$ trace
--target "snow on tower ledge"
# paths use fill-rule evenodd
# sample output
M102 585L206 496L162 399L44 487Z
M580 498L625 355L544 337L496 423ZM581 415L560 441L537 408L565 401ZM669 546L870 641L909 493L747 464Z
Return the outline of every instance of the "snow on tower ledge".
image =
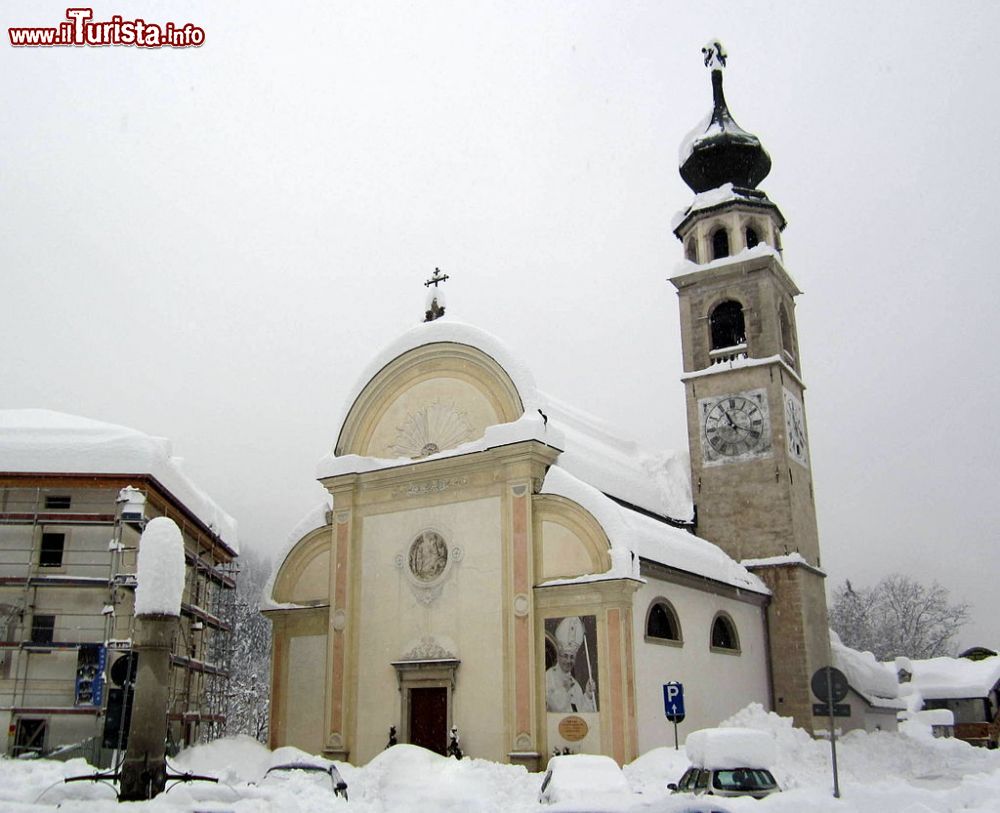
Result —
M185 580L185 562L183 538L180 530L174 521L166 517L156 517L148 522L140 537L136 572L135 615L179 615Z
M147 475L152 477L222 539L234 552L238 552L237 523L190 480L181 468L181 460L173 456L170 440L151 436L133 429L54 411L41 409L0 410L0 471L6 473Z

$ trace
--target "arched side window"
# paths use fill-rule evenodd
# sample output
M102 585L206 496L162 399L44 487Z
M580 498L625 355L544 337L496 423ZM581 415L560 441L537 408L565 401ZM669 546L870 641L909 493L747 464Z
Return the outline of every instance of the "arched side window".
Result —
M745 230L745 241L747 249L751 249L757 246L760 242L760 238L757 230L752 225L748 225Z
M729 256L730 252L730 248L728 232L724 227L720 227L712 234L712 238L713 259L717 259Z
M681 629L676 612L670 602L662 597L658 597L651 603L647 612L645 637L647 641L681 644L682 640Z
M794 357L794 342L790 320L786 309L783 303L779 305L779 314L778 312L782 347L786 352Z
M711 650L738 654L740 650L739 638L735 624L729 615L724 612L719 612L713 621L711 633Z
M711 333L711 349L715 350L740 345L746 342L745 324L742 305L734 300L728 300L719 304L713 309L709 318Z
M697 258L696 241L694 236L690 236L686 242L685 247L685 257L688 261L697 262Z

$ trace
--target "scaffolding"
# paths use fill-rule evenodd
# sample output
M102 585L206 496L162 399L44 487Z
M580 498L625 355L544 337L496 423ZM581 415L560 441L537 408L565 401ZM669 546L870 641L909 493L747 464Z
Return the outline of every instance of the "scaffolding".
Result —
M208 741L220 735L225 727L227 686L233 649L232 630L237 569L222 541L189 518L186 513L136 478L138 488L120 489L120 482L82 485L70 475L71 484L22 486L8 476L0 489L0 673L0 710L9 714L8 753L31 752L86 757L96 764L108 764L103 746L113 663L131 651L134 627L133 601L138 540L147 519L166 514L178 524L185 540L186 578L179 629L172 657L170 720L172 736L178 744ZM54 722L62 731L52 736L48 730ZM118 724L123 729L128 719L122 713Z

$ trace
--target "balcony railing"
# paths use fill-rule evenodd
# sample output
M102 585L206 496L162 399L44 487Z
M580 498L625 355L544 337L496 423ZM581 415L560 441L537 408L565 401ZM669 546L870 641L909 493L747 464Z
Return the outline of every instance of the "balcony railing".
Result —
M747 349L747 345L745 342L740 344L734 345L728 347L715 349L710 351L710 365L714 365L748 358Z

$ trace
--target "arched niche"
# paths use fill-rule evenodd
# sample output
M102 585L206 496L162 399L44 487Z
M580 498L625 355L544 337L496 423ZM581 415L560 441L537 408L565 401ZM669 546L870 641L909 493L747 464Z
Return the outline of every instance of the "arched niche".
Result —
M309 532L294 546L280 565L275 579L271 599L277 603L309 604L330 601L330 588L329 579L332 542L332 527L328 525Z
M477 348L459 343L441 342L421 346L399 356L380 370L364 388L351 407L336 444L336 455L356 454L365 456L420 458L482 437L487 427L516 420L523 414L523 403L513 381L497 361Z
M537 556L536 569L539 581L607 572L611 568L610 545L603 529L590 513L571 500L555 495L542 495L534 497L533 510Z

